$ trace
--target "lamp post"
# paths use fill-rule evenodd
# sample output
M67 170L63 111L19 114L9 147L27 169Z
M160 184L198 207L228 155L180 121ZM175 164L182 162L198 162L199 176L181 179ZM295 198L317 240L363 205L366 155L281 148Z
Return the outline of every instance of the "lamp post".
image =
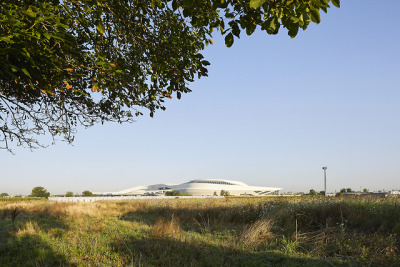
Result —
M325 197L327 193L326 190L326 173L327 167L325 166L321 168L324 170L324 195Z

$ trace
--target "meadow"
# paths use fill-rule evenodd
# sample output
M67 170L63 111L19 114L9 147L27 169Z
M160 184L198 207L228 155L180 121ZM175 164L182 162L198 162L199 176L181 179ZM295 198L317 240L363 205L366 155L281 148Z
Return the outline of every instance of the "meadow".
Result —
M0 201L0 266L270 266L400 266L400 198L355 198L291 197L241 198L227 197L223 199L195 199L135 200L119 202L63 203L43 200L13 201Z

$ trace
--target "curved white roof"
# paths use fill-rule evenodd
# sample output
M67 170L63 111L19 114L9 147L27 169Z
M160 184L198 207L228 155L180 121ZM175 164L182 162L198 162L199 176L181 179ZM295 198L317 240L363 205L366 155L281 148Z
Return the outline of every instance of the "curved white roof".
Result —
M227 180L215 179L199 179L195 180L192 180L184 184L195 183L199 183L214 184L229 185L233 185L248 186L248 185L242 182L238 181Z
M234 195L238 196L243 195L265 195L273 193L278 191L283 188L269 187L250 186L242 182L238 181L229 180L221 179L196 179L182 184L174 185L159 184L153 185L145 185L133 187L128 189L113 193L113 195L162 195L167 191L176 190L186 194L195 195L211 195L220 193L223 190L227 191L230 195Z

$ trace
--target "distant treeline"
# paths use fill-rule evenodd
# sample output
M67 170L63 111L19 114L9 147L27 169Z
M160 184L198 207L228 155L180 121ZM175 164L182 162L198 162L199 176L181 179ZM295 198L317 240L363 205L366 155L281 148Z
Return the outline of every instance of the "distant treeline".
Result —
M8 202L25 201L31 201L40 200L44 200L47 198L41 197L2 197L4 198L0 198L0 201L3 202Z

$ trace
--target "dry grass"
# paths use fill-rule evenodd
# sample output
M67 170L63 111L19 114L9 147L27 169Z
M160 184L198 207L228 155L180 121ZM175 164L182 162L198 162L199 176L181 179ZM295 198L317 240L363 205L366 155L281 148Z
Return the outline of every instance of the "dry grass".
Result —
M249 226L247 226L240 236L239 241L245 248L250 248L254 249L264 244L265 245L274 235L271 231L273 224L272 220L270 219L262 219L258 220Z
M25 224L19 225L15 234L15 236L32 235L34 235L40 232L41 230L37 222L27 221Z
M166 237L173 238L178 238L182 231L180 225L174 217L172 217L170 221L166 221L162 219L159 220L155 223L154 224L151 229L151 235L158 238L162 238Z

